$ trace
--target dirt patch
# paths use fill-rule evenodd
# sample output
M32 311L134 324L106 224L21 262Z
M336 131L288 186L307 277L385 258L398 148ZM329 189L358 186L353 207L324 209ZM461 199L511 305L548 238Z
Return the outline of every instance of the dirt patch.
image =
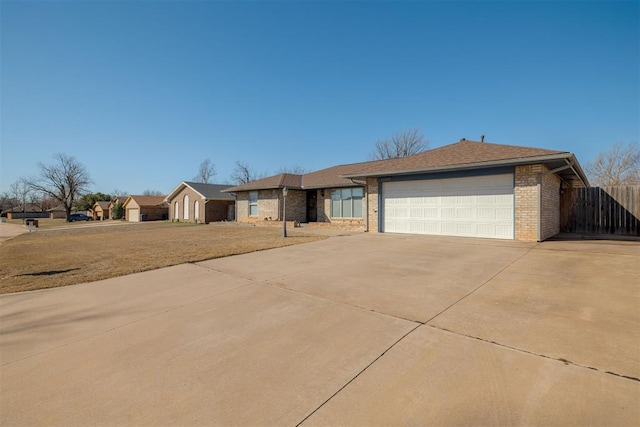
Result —
M291 231L286 239L281 238L281 230L274 228L211 225L177 224L163 222L134 225L120 225L105 227L72 228L23 234L0 245L0 293L9 293L70 285L109 278L189 262L193 262L320 240L326 237Z

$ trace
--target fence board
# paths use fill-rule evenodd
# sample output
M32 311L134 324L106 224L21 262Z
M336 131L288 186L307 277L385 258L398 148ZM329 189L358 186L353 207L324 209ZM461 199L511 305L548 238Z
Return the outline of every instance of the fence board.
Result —
M640 237L640 186L605 187L601 188L597 187L587 188L567 189L561 197L560 218L562 231L584 233L632 235Z

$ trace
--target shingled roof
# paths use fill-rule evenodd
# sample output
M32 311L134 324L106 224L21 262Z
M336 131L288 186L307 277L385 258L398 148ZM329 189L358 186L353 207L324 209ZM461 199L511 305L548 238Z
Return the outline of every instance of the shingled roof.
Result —
M171 199L186 187L189 187L193 190L198 193L206 200L234 200L233 196L222 191L229 187L229 185L219 184L214 184L183 181L164 199L168 201Z
M571 153L554 150L498 144L466 140L462 140L458 142L406 157L363 163L353 172L347 174L354 176L364 176L382 173L386 174L447 168L459 168L466 165L473 165L474 167L483 163L491 165L497 163L515 163L529 162L531 159L556 155L565 155Z
M129 201L133 200L141 207L150 207L161 206L165 205L165 196L159 196L137 195L130 195L123 204L124 206L128 205Z
M294 185L287 183L282 174L230 188L224 190L231 192L287 187L301 189L329 188L354 185L354 179L373 177L437 172L539 163L545 164L551 169L567 167L558 173L569 183L576 186L588 186L587 178L572 153L564 151L464 140L407 157L341 165L302 175L293 175L300 178Z

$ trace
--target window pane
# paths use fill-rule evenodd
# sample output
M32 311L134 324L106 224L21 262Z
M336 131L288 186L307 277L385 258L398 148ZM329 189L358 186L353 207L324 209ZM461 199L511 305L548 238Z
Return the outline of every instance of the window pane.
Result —
M332 203L331 209L331 213L332 217L337 218L341 217L341 194L340 190L332 190L331 195L331 205Z
M249 199L250 203L257 203L258 195L258 193L256 192L250 192L249 195Z
M342 216L346 218L351 217L352 217L352 208L351 193L352 193L350 188L346 189L342 189Z
M363 189L361 188L353 188L352 190L353 204L353 217L356 218L362 218L362 207Z
M356 218L362 218L362 198L354 198L353 201L353 217Z

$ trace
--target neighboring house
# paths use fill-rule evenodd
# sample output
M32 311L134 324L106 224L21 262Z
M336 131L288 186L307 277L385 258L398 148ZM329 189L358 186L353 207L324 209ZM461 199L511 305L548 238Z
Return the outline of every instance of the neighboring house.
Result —
M168 220L168 205L164 200L166 196L156 196L132 195L127 198L123 204L123 207L125 211L125 220L131 222L162 220Z
M66 219L66 211L63 205L59 205L55 207L47 210L50 219Z
M20 206L16 207L3 211L1 215L9 219L40 218L48 218L49 216L48 212L43 212L41 206L34 204L26 204L24 207Z
M108 201L97 201L92 208L93 216L92 216L94 220L106 220L110 218L109 206L110 202Z
M230 194L221 192L230 186L226 185L198 183L194 182L182 182L169 194L165 200L170 206L169 219L173 221L207 223L218 221L233 220L235 213L235 198Z
M350 223L364 231L511 239L523 241L542 241L558 233L560 229L560 193L567 187L589 187L588 181L573 153L551 150L462 140L458 142L407 157L338 166L303 175L282 174L226 189L236 195L237 221L282 220L282 189L287 186L286 219L304 222Z

